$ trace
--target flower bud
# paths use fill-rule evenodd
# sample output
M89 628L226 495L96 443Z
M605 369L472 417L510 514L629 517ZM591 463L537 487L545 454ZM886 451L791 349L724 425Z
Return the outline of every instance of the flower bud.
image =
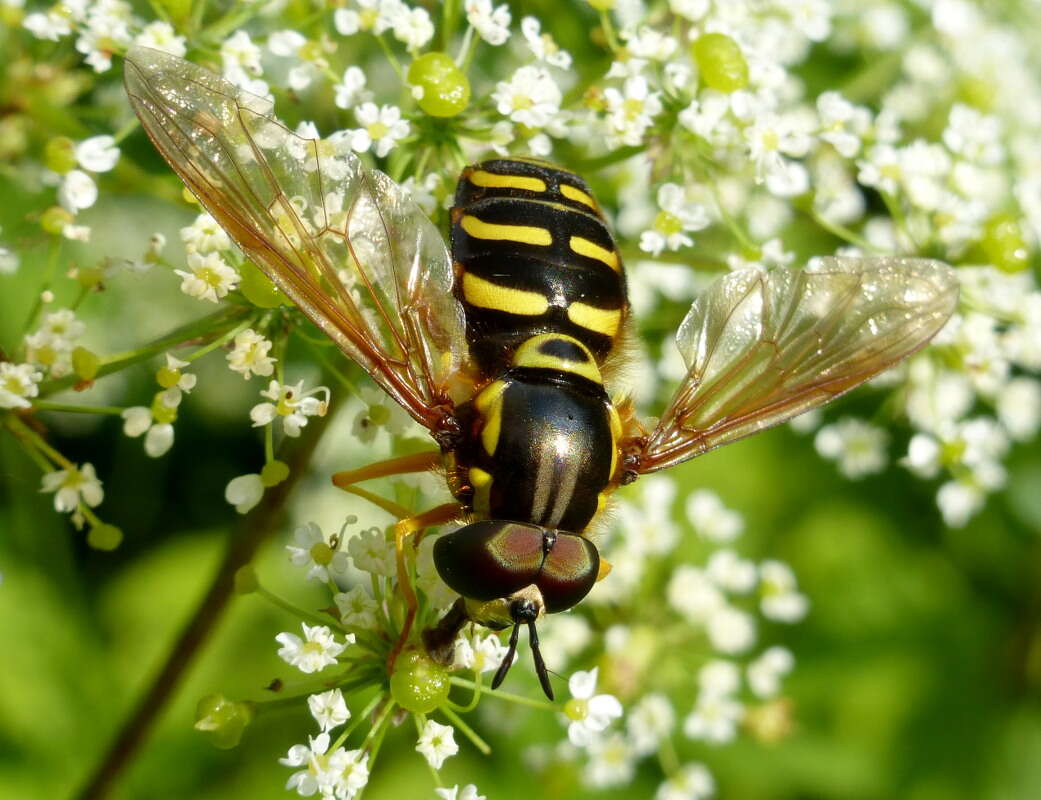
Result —
M239 744L243 732L253 719L254 713L253 704L246 702L235 702L218 693L202 697L197 705L195 728L211 735L213 744L220 749L231 749Z
M458 114L466 108L470 99L470 85L467 77L448 54L440 52L429 52L413 61L408 70L408 82L420 90L418 104L423 111L432 117L450 117Z
M986 222L980 244L988 261L1004 272L1009 273L1019 272L1029 267L1029 250L1021 228L1019 219L1011 213L1002 213L991 218Z
M692 44L692 55L698 67L703 83L710 88L727 93L747 87L749 79L748 65L740 47L734 39L722 33L705 33Z
M75 153L75 143L69 137L56 137L51 139L46 143L44 151L44 162L48 169L59 174L64 174L69 172L77 166L77 161Z
M234 590L236 594L244 595L255 592L259 586L259 582L255 570L252 565L245 565L237 570L234 576Z
M438 707L447 699L450 687L448 671L445 667L435 662L423 652L412 650L399 655L390 678L390 689L392 697L402 708L412 713L429 713Z
M264 486L270 488L284 481L289 475L289 466L283 462L277 460L273 460L265 464L261 472L261 480Z
M68 211L60 206L52 206L43 212L40 217L40 224L42 229L47 233L60 236L66 225L71 224L74 220L74 216Z
M92 549L103 551L111 551L117 548L121 544L123 537L122 530L113 525L106 523L99 523L91 528L87 535L86 542Z
M85 381L92 381L97 375L100 364L100 359L95 353L81 346L77 346L73 351L71 356L73 369L76 375L81 379Z
M249 302L260 308L274 308L280 305L288 305L290 301L258 267L252 261L245 261L239 269L240 281L238 288Z

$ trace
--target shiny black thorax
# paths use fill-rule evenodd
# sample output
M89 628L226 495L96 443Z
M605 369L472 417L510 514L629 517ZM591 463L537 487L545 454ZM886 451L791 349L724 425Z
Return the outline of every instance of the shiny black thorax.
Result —
M471 435L460 459L482 472L471 471L472 477L485 473L490 479L485 489L479 476L474 483L473 507L480 517L528 522L547 528L578 532L585 528L598 510L600 495L611 479L613 441L607 397L602 387L578 376L562 375L551 370L515 368L506 372L499 407L494 413L500 421L494 451L488 453L483 430L496 418L491 414L470 413Z

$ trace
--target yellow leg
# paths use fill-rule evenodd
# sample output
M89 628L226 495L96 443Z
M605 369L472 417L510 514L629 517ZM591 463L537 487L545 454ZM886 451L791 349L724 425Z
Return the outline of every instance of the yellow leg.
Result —
M414 546L418 545L427 528L461 519L465 513L465 506L456 502L444 504L414 516L407 516L399 520L394 526L394 533L396 553L396 564L398 583L406 602L406 615L398 641L388 657L388 671L392 671L395 660L408 640L418 607L418 599L409 579L405 556L405 540L411 535L415 533Z
M408 473L421 472L437 468L441 463L441 455L439 451L425 451L419 453L408 455L374 463L358 469L339 472L333 475L332 480L337 487L344 489L353 484L376 478Z

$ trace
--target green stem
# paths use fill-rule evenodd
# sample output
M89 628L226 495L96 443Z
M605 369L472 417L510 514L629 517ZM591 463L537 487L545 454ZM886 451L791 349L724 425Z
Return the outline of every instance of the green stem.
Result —
M460 705L449 700L448 703L453 710L459 713L467 713L474 710L477 706L482 695L482 673L477 673L477 679L474 684L472 697L469 703L465 705Z
M236 307L229 307L180 327L142 347L122 353L109 356L101 360L96 379L121 370L140 362L145 361L172 347L212 332L219 327L218 335L224 330L223 325L237 321L248 310ZM42 398L72 387L80 380L76 375L72 375L44 382L39 389Z
M75 465L67 458L48 444L37 432L33 430L15 415L7 415L7 421L8 427L17 438L34 448L38 452L44 455L51 462L46 471L51 471L51 465L57 465L65 469L74 469Z
M125 409L120 407L80 405L61 403L44 400L41 400L34 403L34 408L40 410L98 414L115 415L121 415Z
M538 709L559 712L560 708L555 704L530 698L523 696L497 690L484 690L489 697L493 697ZM473 681L456 677L451 677L450 682L455 685L473 689L478 685Z
M612 51L617 52L620 48L618 40L608 13L606 10L600 10L600 16L601 24L604 31L605 37L609 46Z
M450 708L446 706L441 706L440 710L450 722L462 731L463 733L483 755L489 755L491 752L491 747L468 725L463 721L461 717Z
M596 158L580 161L576 168L580 171L584 173L594 172L617 163L627 160L632 157L646 151L646 146L642 145L634 145L619 148Z
M227 331L206 345L189 354L184 360L190 362L192 362L214 350L221 347L240 333L248 328L256 322L251 316L238 325Z
M63 239L57 236L52 241L45 269L43 282L23 327L23 336L29 333L35 322L43 306L42 294L49 289L54 276L61 251Z
M330 747L330 752L344 745L348 737L352 733L363 723L367 720L369 716L379 704L386 696L383 692L376 694L363 710L363 711L354 717L354 721L342 731L336 741Z
M14 426L17 419L14 415L5 415L5 422L18 443L34 463L40 468L41 472L46 473L53 471L53 464L29 441L21 434L21 429Z
M402 84L406 82L405 75L400 63L390 48L383 35L374 35L377 41Z
M285 600L262 586L257 586L256 593L277 607L299 618L309 620L314 623L327 627L331 624L340 627L332 618L326 618L300 608Z

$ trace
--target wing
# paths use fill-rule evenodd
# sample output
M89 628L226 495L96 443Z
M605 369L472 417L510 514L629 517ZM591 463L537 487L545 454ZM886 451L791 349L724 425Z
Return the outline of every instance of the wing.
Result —
M405 191L379 171L366 169L348 149L331 141L301 138L272 117L272 102L243 91L208 70L156 50L134 46L126 57L125 85L133 107L153 143L202 204L247 254L297 306L419 422L436 432L450 414L449 381L461 368L466 349L462 311L453 294L453 268L441 235Z
M677 332L677 343L689 370L653 433L633 446L635 471L645 473L665 468L789 419L825 403L874 376L923 347L941 328L957 306L958 284L952 269L937 261L903 258L827 258L818 259L813 269L761 271L752 269L734 272L719 279L698 297Z

